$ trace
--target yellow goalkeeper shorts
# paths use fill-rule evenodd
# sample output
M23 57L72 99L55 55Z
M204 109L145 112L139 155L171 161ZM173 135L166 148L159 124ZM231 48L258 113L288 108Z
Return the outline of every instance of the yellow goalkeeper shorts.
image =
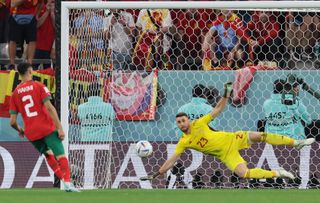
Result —
M244 163L246 164L246 162L242 157L239 152L239 150L243 149L248 148L251 146L248 142L249 131L238 131L231 134L230 143L231 141L229 148L228 147L226 151L221 157L221 161L233 172L239 164Z

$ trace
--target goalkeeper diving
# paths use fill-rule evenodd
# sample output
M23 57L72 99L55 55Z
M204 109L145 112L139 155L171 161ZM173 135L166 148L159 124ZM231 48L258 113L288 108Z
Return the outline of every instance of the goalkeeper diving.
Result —
M209 128L208 124L220 114L226 106L232 90L232 82L224 84L224 94L214 109L208 114L192 122L189 119L186 113L181 112L176 115L176 123L177 125L183 133L183 134L176 146L175 152L161 167L157 173L146 177L141 177L140 180L151 180L165 173L174 166L175 163L186 149L192 149L219 158L229 169L240 177L251 179L251 178L260 179L278 177L294 179L295 178L293 174L281 168L274 170L266 170L259 168L253 168L249 169L246 162L239 153L239 150L249 148L253 143L264 142L274 145L285 145L294 147L299 150L305 146L310 145L315 142L315 138L311 138L303 140L297 140L278 134L262 132L240 131L234 132L214 131Z

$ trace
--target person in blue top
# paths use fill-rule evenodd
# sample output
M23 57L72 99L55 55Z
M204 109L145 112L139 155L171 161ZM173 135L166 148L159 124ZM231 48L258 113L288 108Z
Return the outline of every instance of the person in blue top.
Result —
M100 97L100 88L96 84L94 89L89 91L91 95L86 103L79 105L78 110L78 116L81 122L81 141L112 141L112 136L113 122L115 118L115 113L113 108L111 104L103 101L102 97Z
M209 89L203 85L202 84L198 84L193 87L192 92L192 98L190 102L185 104L178 109L178 113L183 112L187 114L190 120L194 120L199 118L211 112L213 108L211 105L207 104L207 97L209 93ZM215 129L217 129L218 123L218 119L215 119L209 123L209 127L214 130ZM182 135L182 132L178 128L177 131L176 129L177 135Z
M291 84L284 80L279 79L274 82L274 90L271 98L266 100L263 105L263 109L265 116L266 123L265 126L265 132L276 133L286 135L294 139L299 140L306 139L305 130L305 126L311 123L312 121L310 114L308 113L305 105L304 105L299 97L299 84L295 83ZM309 146L305 148L300 150L300 176L302 179L300 187L302 188L306 188L308 182L309 176L309 167L310 151L311 147Z

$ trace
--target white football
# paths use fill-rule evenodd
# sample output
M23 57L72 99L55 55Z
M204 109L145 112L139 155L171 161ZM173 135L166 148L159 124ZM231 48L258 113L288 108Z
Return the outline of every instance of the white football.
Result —
M148 141L143 140L136 143L136 152L139 157L147 157L151 155L153 151L153 147L152 146Z

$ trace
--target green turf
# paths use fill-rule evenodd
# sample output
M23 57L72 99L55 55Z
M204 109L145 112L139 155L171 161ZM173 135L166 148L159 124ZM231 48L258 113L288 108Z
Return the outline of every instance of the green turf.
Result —
M210 190L129 190L91 190L83 191L80 193L68 193L55 189L13 189L9 190L0 190L0 203L72 203L151 203L200 203L204 202L217 203L320 203L320 190L256 190L243 189L241 190L233 190L229 189L219 190L214 189Z

